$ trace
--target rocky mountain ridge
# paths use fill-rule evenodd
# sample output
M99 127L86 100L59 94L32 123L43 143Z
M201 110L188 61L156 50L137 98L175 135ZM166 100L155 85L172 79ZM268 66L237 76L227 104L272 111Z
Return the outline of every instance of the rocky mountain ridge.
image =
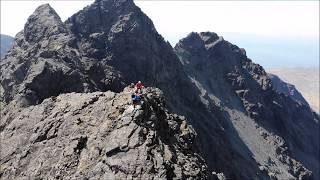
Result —
M279 94L273 90L271 81L262 67L254 63L247 57L244 50L224 40L215 33L204 32L202 33L192 33L187 37L183 39L176 45L175 50L190 79L199 89L202 92L200 96L203 103L210 107L215 105L221 108L223 114L229 119L244 142L252 153L258 163L266 167L280 179L287 179L285 173L281 175L281 170L272 171L273 167L264 159L269 159L281 169L283 168L291 174L293 170L292 166L301 167L306 174L297 176L303 178L310 176L310 171L304 169L298 161L301 161L310 167L314 167L312 170L317 177L318 171L319 163L312 160L319 159L319 153L317 149L319 148L318 138L319 132L319 117L311 111L309 107L295 102L290 97ZM271 151L270 147L265 147L258 142L272 143L275 149ZM252 138L249 136L263 136L260 138ZM263 158L261 154L269 154ZM309 136L305 140L302 136ZM262 149L256 149L258 145ZM308 155L302 155L304 151ZM294 177L298 175L293 173ZM249 128L253 125L253 129Z
M206 166L203 159L197 153L197 149L194 142L197 133L186 122L184 117L169 113L165 108L163 95L159 89L151 88L146 89L142 103L135 106L131 104L131 89L127 88L120 94L111 92L75 93L65 94L47 99L38 105L29 107L19 112L4 112L3 119L12 118L12 122L1 133L2 142L1 165L1 178L8 179L39 178L72 179L81 179L85 178L96 179L129 179L133 178L144 179L154 178L159 179L204 179L208 176Z
M263 68L246 57L245 50L237 47L211 32L193 33L180 41L174 49L158 34L151 21L131 0L96 0L94 3L69 18L66 22L62 22L56 12L47 4L39 7L29 18L24 29L16 37L15 44L1 64L1 98L3 105L1 127L1 140L10 137L14 139L22 138L15 131L28 132L28 115L42 108L47 109L59 107L59 103L47 103L58 97L69 102L79 100L83 105L87 96L93 96L92 92L105 91L122 92L124 88L133 82L140 80L147 86L153 86L161 89L169 111L185 116L187 120L198 136L188 133L192 137L188 143L193 144L196 148L187 147L182 154L187 153L168 164L159 162L157 158L153 159L158 171L151 169L145 171L148 177L158 177L170 179L170 177L210 178L245 179L317 179L319 166L319 117L311 112L309 108L298 104L293 100L273 91L271 82ZM34 152L24 154L18 150L6 156L1 165L7 167L5 172L1 171L0 175L10 178L25 176L28 168L34 168L34 163L28 160L24 166L16 157L21 156L33 156ZM106 166L100 163L104 169L89 177L98 177L108 176L118 178L143 177L130 170L131 166L123 167L124 171L110 172ZM83 167L76 163L69 169L54 171L46 166L42 166L33 171L52 176L50 172L63 172L62 176L73 178L81 177L75 169ZM68 113L61 109L45 112L43 120L51 124L60 124L59 118L45 118ZM41 126L37 131L40 139L51 137L58 139L62 136L40 135L50 133L50 126ZM62 117L66 123L65 129L55 128L51 132L68 132L68 128L75 128L68 121L73 122L72 116ZM190 159L187 169L180 171L181 167L178 159ZM87 145L79 154L73 152L71 156L87 156L86 151L90 151ZM132 156L127 151L119 154L130 160ZM120 138L121 132L111 128L111 133ZM87 116L88 110L78 112L78 116ZM112 142L101 141L104 146L113 146ZM158 143L155 147L164 150L163 143ZM8 169L11 162L18 171ZM100 103L97 108L94 103L94 109L103 111ZM28 148L23 144L18 144L15 148ZM55 167L61 167L59 161L54 160ZM171 116L161 117L165 123ZM91 128L99 128L101 120ZM69 111L78 106L70 104ZM178 131L173 132L172 136L182 134ZM148 122L153 118L148 116L144 120ZM180 151L171 147L172 153ZM63 147L73 149L72 144ZM69 161L79 162L76 157ZM120 113L115 115L115 119L121 117ZM102 136L102 132L98 131L96 136ZM26 141L32 146L35 141ZM43 157L52 156L43 152ZM85 132L89 134L96 131L89 130ZM91 162L100 161L94 157ZM113 160L120 161L121 157L117 157ZM84 93L74 95L64 93ZM140 151L137 146L132 151ZM150 106L154 112L157 107ZM164 108L162 103L159 108ZM89 170L94 167L89 165Z

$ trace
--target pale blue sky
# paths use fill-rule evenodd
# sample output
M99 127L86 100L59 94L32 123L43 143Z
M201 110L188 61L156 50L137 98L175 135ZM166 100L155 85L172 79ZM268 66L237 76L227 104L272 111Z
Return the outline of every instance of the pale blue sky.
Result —
M255 61L266 67L281 66L318 66L319 62L319 1L211 1L134 1L153 21L159 33L173 45L180 39L192 31L212 31L221 35L227 40L247 50L247 54ZM87 5L91 4L94 0L78 1L24 1L17 1L1 0L1 33L13 36L22 29L28 17L34 10L38 6L45 3L49 3L57 12L64 21L73 14Z

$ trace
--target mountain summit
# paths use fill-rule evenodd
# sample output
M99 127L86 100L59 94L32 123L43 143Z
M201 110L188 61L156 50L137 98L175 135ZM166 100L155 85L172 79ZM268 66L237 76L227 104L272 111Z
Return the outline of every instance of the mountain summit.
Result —
M288 173L294 177L305 178L310 175L310 171L304 168L302 164L309 168L314 172L314 177L318 176L319 161L314 159L319 159L319 116L312 112L309 106L299 103L284 94L280 94L272 88L272 83L267 74L261 66L252 62L246 55L245 51L219 37L215 33L207 32L201 33L192 33L187 37L183 39L176 45L175 50L192 82L198 87L202 101L209 109L213 106L217 106L221 109L220 113L224 116L220 118L230 122L257 162L269 171L274 172L279 179L288 179ZM293 173L296 168L301 169L295 173ZM272 163L266 161L268 158ZM238 147L236 151L241 150Z
M56 12L48 5L40 6L29 18L23 31L18 33L13 47L1 63L1 97L2 105L0 131L2 140L6 145L1 147L1 165L0 176L9 179L24 178L117 178L210 179L319 179L319 117L303 104L298 103L285 95L275 91L267 74L261 66L252 62L246 55L245 50L234 45L212 32L191 33L179 42L174 49L157 32L151 20L130 0L97 0L62 23ZM130 92L126 87L140 79L147 87L156 87L160 89L151 88L146 90L141 106L133 107L130 103ZM140 116L135 116L135 110Z
M61 33L65 33L66 29L63 23L58 15L52 7L48 4L44 4L44 5L39 6L35 11L28 19L26 25L25 23L24 32L24 37L27 42L31 44L33 43L37 43L43 39L46 39L50 37Z

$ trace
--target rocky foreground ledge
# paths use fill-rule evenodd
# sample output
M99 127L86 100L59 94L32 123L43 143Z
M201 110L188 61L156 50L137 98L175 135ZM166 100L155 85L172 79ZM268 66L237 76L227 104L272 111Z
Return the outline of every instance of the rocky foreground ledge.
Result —
M196 136L195 130L186 123L184 117L169 113L165 106L164 99L161 90L154 88L147 88L143 99L140 104L134 107L131 103L131 96L130 89L126 88L122 93L105 92L85 93L71 93L45 99L41 104L15 110L16 114L9 114L5 106L1 115L7 125L2 125L1 134L1 164L0 177L4 179L36 179L41 178L56 179L136 179L208 179L207 165L199 154L194 141Z

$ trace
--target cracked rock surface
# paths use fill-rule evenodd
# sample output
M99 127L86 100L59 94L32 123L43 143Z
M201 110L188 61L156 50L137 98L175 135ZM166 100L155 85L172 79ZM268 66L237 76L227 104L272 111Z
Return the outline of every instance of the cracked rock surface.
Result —
M76 93L64 94L57 97L47 99L38 105L18 110L14 116L7 116L4 109L3 119L12 118L11 123L2 130L1 135L1 178L6 179L44 178L71 179L156 179L207 179L207 167L199 153L194 141L196 134L192 127L187 124L184 117L169 113L165 106L164 99L161 90L154 88L148 88L140 104L132 106L130 89L126 88L123 93L99 92L84 94Z

